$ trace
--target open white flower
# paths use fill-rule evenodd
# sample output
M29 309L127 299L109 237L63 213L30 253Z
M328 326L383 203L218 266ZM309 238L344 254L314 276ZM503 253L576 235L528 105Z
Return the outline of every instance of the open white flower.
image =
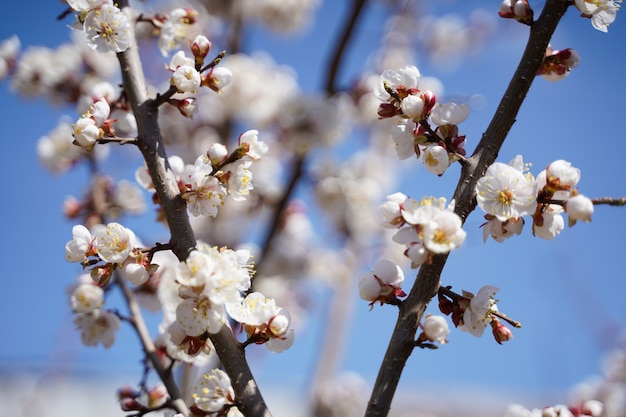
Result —
M219 369L214 369L203 375L199 381L193 387L192 397L196 406L200 409L208 413L214 413L220 411L226 405L234 404L235 399L235 395L230 379L226 373Z
M65 246L65 258L70 262L82 262L86 257L87 252L91 250L92 242L91 232L85 226L77 225L72 228L72 233L73 237L72 240L68 241Z
M95 346L101 343L106 348L112 346L115 341L116 332L119 328L121 322L119 317L114 313L100 309L96 309L88 313L79 313L75 316L74 323L80 331L82 342L87 346Z
M104 306L104 292L102 288L92 283L84 283L76 286L72 294L70 299L73 310L77 313L89 313Z
M469 114L469 105L466 103L450 101L445 103L436 103L432 108L430 116L432 122L438 126L447 125L457 125L466 120Z
M520 217L534 212L536 207L537 187L536 182L524 175L521 171L507 164L496 162L489 167L484 177L478 180L476 188L476 196L479 207L484 211L495 216L502 221L514 217Z
M392 90L397 90L397 88L401 86L407 89L416 88L420 77L420 72L415 66L409 65L397 70L386 70L381 74L379 83L374 91L374 95L380 100L384 102L390 101L391 97L385 88L385 84Z
M424 225L423 234L424 245L430 252L438 254L443 254L448 252L461 246L465 239L466 233L462 228L462 222L460 217L456 214L450 211L443 211L434 216L432 220Z
M258 130L249 130L240 135L239 140L239 146L244 146L245 154L253 160L257 160L267 153L268 149L268 145L263 142L258 140Z
M608 32L608 26L615 20L618 9L619 10L621 1L607 0L575 0L574 3L575 7L579 9L584 17L590 18L593 27L598 30L604 32Z
M477 337L480 337L483 333L486 327L491 321L491 314L493 311L497 311L496 301L494 297L499 288L492 286L483 286L475 296L471 297L470 304L466 309L463 316L463 323L458 326L460 330L468 332Z
M89 11L85 18L84 27L87 37L87 43L93 49L99 52L107 52L112 51L117 53L125 51L129 47L131 38L130 34L131 28L130 22L126 15L118 8L112 5L104 4L101 8Z
M94 237L94 244L100 258L106 262L121 264L127 259L131 252L135 241L135 234L130 230L117 223L109 223L106 227L98 232Z

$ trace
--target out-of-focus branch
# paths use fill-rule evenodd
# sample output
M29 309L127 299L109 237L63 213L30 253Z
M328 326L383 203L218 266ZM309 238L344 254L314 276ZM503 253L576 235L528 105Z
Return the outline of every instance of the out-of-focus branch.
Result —
M618 198L602 197L604 198L598 198L592 199L593 204L596 205L600 205L621 206L625 206L626 204L626 197Z
M354 0L352 3L352 8L343 26L343 30L337 41L332 57L328 65L327 73L325 79L325 90L329 96L337 92L336 81L342 61L346 55L345 51L352 37L358 21L362 14L365 4L368 0Z
M138 136L137 144L143 155L149 170L160 203L169 226L171 235L170 243L173 253L183 262L196 245L196 239L190 224L186 206L180 195L175 176L169 167L165 149L158 122L158 106L147 96L147 88L136 42L133 37L131 45L126 51L118 54L125 90L129 103L137 121ZM267 417L271 415L258 388L247 363L243 350L236 347L240 345L228 327L223 327L221 331L210 337L231 380L240 411L248 417ZM132 15L127 0L118 2L126 14ZM183 401L177 388L170 392L173 401ZM157 370L157 357L148 356L153 365ZM147 344L151 341L141 339L148 354Z
M532 25L528 42L520 62L490 124L485 132L474 153L462 167L461 175L453 197L456 202L455 211L464 220L476 206L475 187L478 179L483 176L488 166L494 162L523 102L540 66L550 39L558 23L570 4L568 0L548 0L538 20ZM431 264L421 266L412 289L400 307L397 322L376 380L375 385L366 410L366 417L375 417L387 416L404 366L413 350L416 331L426 308L432 298L436 294L440 284L440 276L448 255L435 256Z
M189 415L189 410L182 397L171 370L164 366L158 353L145 323L139 306L136 301L133 293L128 287L119 273L115 273L114 276L115 281L122 291L125 300L128 306L130 313L130 321L139 337L146 357L150 362L153 368L157 373L165 386L170 396L170 404L175 407L177 412L185 415Z

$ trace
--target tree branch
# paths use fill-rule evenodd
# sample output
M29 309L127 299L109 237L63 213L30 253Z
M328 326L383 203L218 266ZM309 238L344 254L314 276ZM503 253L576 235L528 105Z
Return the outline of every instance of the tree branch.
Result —
M328 70L326 75L325 90L330 96L337 91L336 85L336 80L341 63L345 56L345 51L356 27L357 22L362 14L362 11L367 0L354 0L352 4L352 8L344 26L344 30L336 43L336 47L333 54L330 62L328 66Z
M133 35L131 46L125 51L118 54L126 94L131 108L136 118L138 131L137 144L146 162L160 203L169 226L171 235L170 243L173 253L183 262L196 245L196 239L190 224L185 202L181 197L175 176L169 166L165 149L158 122L158 103L148 98L146 84L136 42ZM240 411L248 417L267 417L271 415L255 382L242 349L238 348L239 344L229 327L224 326L219 333L210 337L231 380ZM127 0L118 2L126 14L132 14ZM156 368L156 357L148 357ZM169 393L172 397L181 395L175 391Z
M503 143L512 125L541 64L551 37L558 23L570 4L568 0L548 0L538 20L532 25L527 45L517 69L513 76L492 120L473 154L462 167L461 175L453 197L456 202L455 211L464 221L476 205L475 194L475 186L479 178L483 176L488 166L494 162ZM440 276L447 259L447 255L434 256L431 264L421 266L412 289L400 307L397 322L375 383L365 416L370 417L387 416L404 366L414 347L413 343L418 325L431 298L436 294L440 284Z

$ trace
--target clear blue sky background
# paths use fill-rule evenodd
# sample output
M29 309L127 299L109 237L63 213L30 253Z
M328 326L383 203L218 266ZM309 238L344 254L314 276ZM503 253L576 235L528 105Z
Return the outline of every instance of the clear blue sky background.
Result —
M483 245L481 234L482 213L473 213L466 224L468 238L462 249L451 255L442 280L446 284L476 292L484 284L500 286L501 310L524 323L511 342L499 347L490 337L477 338L452 330L449 344L436 351L416 351L405 369L401 385L405 389L428 383L529 391L564 390L599 370L601 357L620 339L626 326L623 297L626 289L623 261L626 208L597 207L591 224L577 224L550 243L532 237L528 226L521 236L500 244L490 241ZM11 94L7 81L0 85L5 156L0 167L3 195L3 212L0 218L4 239L1 261L0 321L4 334L0 350L0 373L24 370L37 372L63 370L102 375L113 372L139 375L140 348L134 335L125 328L119 335L118 345L109 350L81 347L74 328L64 288L73 281L77 270L63 259L63 246L71 236L71 225L59 212L66 195L80 195L89 180L84 166L61 176L51 175L36 162L35 141L55 127L61 114L72 114L71 109L52 108L38 100L26 100ZM567 159L582 170L581 191L590 197L626 196L623 168L626 145L622 123L626 118L626 82L622 73L626 55L626 15L619 16L606 35L597 31L574 10L569 10L552 43L556 49L571 47L579 52L583 61L567 80L555 84L537 78L499 157L504 163L520 152L533 166L535 174L554 159ZM473 112L461 128L468 136L468 150L472 150L487 125L517 63L525 43L525 28L510 21L498 21L497 33L480 54L467 60L456 72L442 72L425 61L416 63L423 74L439 76L449 94L483 94L487 102L483 110ZM260 31L250 41L250 49L268 48L277 62L295 67L302 87L310 91L320 86L327 48L347 2L324 2L317 25L306 35L282 38ZM369 313L367 303L359 302L350 335L349 353L341 369L358 371L371 382L374 378L396 318L393 308L377 308ZM5 3L1 40L17 32L24 46L38 44L56 46L67 39L68 30L54 19L63 7L55 1L40 2L29 12L18 2ZM313 369L322 322L312 319L310 330L299 334L294 349L279 356L268 356L261 347L250 355L259 371L261 384L287 378L302 388ZM384 18L383 9L376 6L359 26L359 37L349 55L342 78L349 81L362 67L373 45L378 45ZM400 191L415 197L452 194L458 168L453 168L441 180L424 173ZM448 2L437 7L439 14L457 10L462 13L480 5L496 13L499 1ZM132 172L138 162L128 156L116 165ZM124 222L130 226L148 223L153 213L147 212L144 220ZM538 13L543 3L531 2Z

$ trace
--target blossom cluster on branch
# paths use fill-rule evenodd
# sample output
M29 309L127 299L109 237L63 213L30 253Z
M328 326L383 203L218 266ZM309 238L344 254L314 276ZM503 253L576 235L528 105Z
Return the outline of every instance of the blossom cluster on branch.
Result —
M72 41L54 50L40 47L22 51L17 36L0 43L0 78L9 77L16 93L75 106L77 117L64 120L36 145L40 162L52 172L63 172L85 162L93 179L85 196L67 198L62 212L75 223L65 247L65 259L83 269L68 293L75 324L85 345L112 347L122 325L127 324L139 335L145 369L137 388L124 387L117 391L121 409L137 417L156 411L172 416L271 416L248 364L247 351L261 344L275 354L291 348L297 331L306 327L307 277L324 283L333 296L318 373L312 383L314 415L346 417L354 412L355 390L331 388L335 370L324 369L325 362L335 365L339 352L331 347L349 325L348 295L356 291L371 307L390 305L398 310L398 320L365 416L386 416L405 362L415 348L435 349L450 342L450 321L458 329L480 338L489 327L497 344L509 341L520 324L499 310L495 285L485 285L476 292L454 292L441 276L446 260L476 231L464 229L465 219L477 207L486 213L482 236L500 242L521 233L526 220L532 222L532 235L551 241L569 225L591 221L595 205L606 202L579 193L580 170L561 158L549 163L534 177L520 155L506 164L495 160L507 133L489 131L474 146L459 126L471 117L468 100L445 97L440 81L422 75L409 51L395 43L410 36L409 6L391 1L397 12L395 24L407 32L385 36L376 67L347 88L339 87L336 76L365 1L355 0L336 48L336 61L329 63L325 90L318 94L303 91L292 71L265 56L242 53L246 25L255 22L287 34L309 24L319 0L200 1L195 9L168 2L160 13L148 6L108 0L68 0L60 19L71 16ZM547 1L546 14L537 18L528 0L505 0L491 14L527 25L534 37L520 66L522 90L506 95L495 119L503 117L510 128L534 76L563 81L582 60L573 48L555 50L549 44L551 33L568 7L576 8L598 30L606 33L622 3L614 0ZM436 180L460 165L460 179L453 198L426 196L416 199L394 189L397 162L415 158ZM427 29L420 42L435 56L448 54L456 42L478 47L483 39L474 22L474 36L455 37L450 22L421 22ZM600 395L583 397L576 407L555 406L533 411L512 405L507 416L602 416L606 407ZM146 234L123 226L124 217L144 212L143 190L150 194L154 219L167 227L168 242L147 244ZM101 173L116 144L143 156L134 169L134 183ZM367 146L351 146L338 164L327 150L360 129L368 129ZM155 336L148 330L142 311L159 311L162 317ZM324 217L333 232L322 246L316 217ZM403 289L406 266L419 271L411 289ZM123 294L125 309L112 305L107 294L116 289ZM435 296L441 315L424 312ZM365 253L379 259L368 272ZM155 375L159 382L149 387L149 375Z

